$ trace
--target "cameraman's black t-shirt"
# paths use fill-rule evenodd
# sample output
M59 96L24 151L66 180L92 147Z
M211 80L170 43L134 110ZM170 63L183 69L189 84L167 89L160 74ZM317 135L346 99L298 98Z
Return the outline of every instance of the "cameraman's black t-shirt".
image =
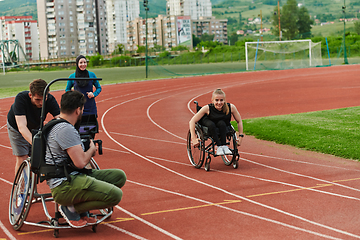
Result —
M10 125L18 131L18 127L15 119L15 115L20 116L26 115L27 125L30 132L34 129L39 129L40 126L41 108L38 108L32 104L29 95L29 91L24 91L17 94L16 98L8 113L7 118ZM54 116L60 115L60 109L55 97L48 93L48 97L46 101L46 105L45 114L50 113Z

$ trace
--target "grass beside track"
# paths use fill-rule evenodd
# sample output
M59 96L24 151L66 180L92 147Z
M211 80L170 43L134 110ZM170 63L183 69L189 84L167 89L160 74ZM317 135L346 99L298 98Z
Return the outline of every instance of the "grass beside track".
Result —
M275 143L290 145L304 149L333 155L349 159L360 160L360 149L358 146L360 139L360 132L358 116L359 116L360 107L352 107L333 110L286 115L275 116L243 120L244 128L244 132L249 135L252 135L259 139L277 142Z

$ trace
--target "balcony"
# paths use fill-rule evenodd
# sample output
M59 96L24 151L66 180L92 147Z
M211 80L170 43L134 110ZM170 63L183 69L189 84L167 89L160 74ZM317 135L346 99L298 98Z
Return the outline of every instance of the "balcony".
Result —
M54 19L55 18L55 14L48 14L46 15L47 19Z
M46 7L53 7L55 5L54 2L46 2Z

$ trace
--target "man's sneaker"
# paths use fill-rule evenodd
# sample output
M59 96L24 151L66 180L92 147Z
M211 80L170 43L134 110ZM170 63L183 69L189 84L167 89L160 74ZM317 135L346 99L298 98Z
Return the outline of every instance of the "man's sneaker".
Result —
M59 211L69 225L74 228L81 228L86 226L87 223L88 222L83 219L81 219L79 214L71 212L66 206L60 206L59 204Z
M221 156L219 155L224 155L223 146L217 146L216 155Z
M81 213L80 215L81 219L85 220L87 223L87 225L95 225L97 222L96 216L94 216L88 212L84 212L86 213Z
M222 145L222 149L225 155L232 155L233 154L231 150L230 150L228 146L224 145L223 147Z

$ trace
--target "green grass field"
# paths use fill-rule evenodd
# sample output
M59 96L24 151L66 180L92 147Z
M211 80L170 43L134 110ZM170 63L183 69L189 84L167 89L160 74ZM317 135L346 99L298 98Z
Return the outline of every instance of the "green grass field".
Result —
M333 155L349 159L353 159L360 160L360 149L357 144L360 140L360 131L358 118L360 107L347 108L332 110L287 115L275 116L243 120L244 128L244 132L249 135L253 135L257 138L282 144L289 145L304 149Z

